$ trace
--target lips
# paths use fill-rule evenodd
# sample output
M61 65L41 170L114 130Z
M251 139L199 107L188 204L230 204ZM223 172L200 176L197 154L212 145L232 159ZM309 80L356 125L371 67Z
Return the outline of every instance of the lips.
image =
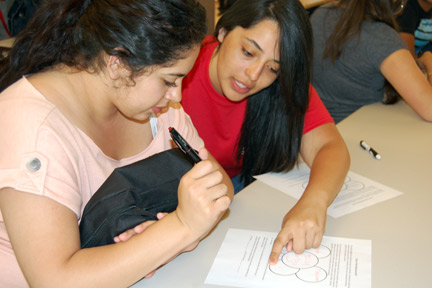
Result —
M250 88L246 85L243 83L238 81L233 78L232 81L232 85L234 90L237 92L242 94L247 93L250 91Z
M157 114L161 112L165 107L153 107L152 110L154 114Z

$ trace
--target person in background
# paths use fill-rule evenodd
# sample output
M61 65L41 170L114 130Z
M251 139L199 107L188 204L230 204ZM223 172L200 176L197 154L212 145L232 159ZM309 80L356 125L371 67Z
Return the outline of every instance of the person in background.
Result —
M0 149L0 287L128 287L146 276L150 277L156 269L180 253L192 249L216 224L229 206L233 195L233 187L227 174L207 151L190 120L179 104L183 77L191 70L206 32L204 8L195 0L51 0L43 3L27 26L18 36L8 56L1 65L0 83L0 125L2 132ZM80 249L79 222L86 203L116 167L127 165L174 147L167 127L174 126L199 153L203 160L182 177L178 190L179 203L177 209L154 222L147 223L147 229L132 239L111 245ZM157 131L152 130L149 119L155 115Z
M222 16L216 26L215 36L209 36L203 41L200 53L193 69L183 81L183 105L209 150L232 178L236 193L253 181L253 175L271 172L289 171L298 163L299 154L311 169L310 180L301 198L282 220L282 228L275 241L270 259L271 264L276 263L283 246L298 253L312 247L318 247L324 234L327 209L341 188L349 168L349 156L346 146L333 121L310 83L312 59L312 33L309 18L302 4L297 0L237 0Z
M405 4L403 4L403 12L396 18L400 29L399 33L402 38L408 47L413 56L416 58L427 51L431 51L432 47L431 43L432 37L432 0L407 0Z
M432 121L432 78L421 71L395 28L397 27L395 16L401 12L401 1L385 0L342 0L337 2L324 5L317 9L311 17L314 39L314 74L312 82L335 121L339 122L361 107L376 102L383 101L385 83L386 79L395 90L408 104L418 114L426 121ZM389 103L395 103L394 99L384 99ZM428 53L425 57L431 58L432 54Z

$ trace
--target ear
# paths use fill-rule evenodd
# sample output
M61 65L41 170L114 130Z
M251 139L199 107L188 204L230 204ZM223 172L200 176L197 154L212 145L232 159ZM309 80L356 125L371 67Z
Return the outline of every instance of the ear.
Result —
M219 29L217 36L218 41L222 43L227 33L227 30L226 29L222 27L222 28Z
M126 74L127 76L127 70L120 58L118 56L108 55L107 56L106 62L107 64L107 70L109 75L112 80L117 80L123 78Z

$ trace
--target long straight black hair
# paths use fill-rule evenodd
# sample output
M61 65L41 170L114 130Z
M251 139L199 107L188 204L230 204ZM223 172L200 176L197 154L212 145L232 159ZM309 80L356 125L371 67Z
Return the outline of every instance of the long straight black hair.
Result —
M216 36L221 28L225 29L228 33L236 27L249 28L264 20L273 20L278 24L280 33L279 44L280 66L278 78L268 87L253 95L248 98L247 108L237 149L237 159L243 163L242 172L246 185L253 181L252 176L272 171L278 172L291 170L297 162L299 154L305 115L308 105L313 49L312 31L308 15L302 4L297 0L237 0L222 16L216 26Z
M200 43L206 34L206 17L204 8L196 0L50 0L44 2L36 11L26 28L19 33L14 44L7 57L1 61L0 76L0 92L24 75L40 72L59 64L64 64L71 67L92 72L97 71L103 67L103 61L102 52L119 57L132 70L132 77L144 71L146 67L157 65L169 65L185 56L187 51L195 45Z

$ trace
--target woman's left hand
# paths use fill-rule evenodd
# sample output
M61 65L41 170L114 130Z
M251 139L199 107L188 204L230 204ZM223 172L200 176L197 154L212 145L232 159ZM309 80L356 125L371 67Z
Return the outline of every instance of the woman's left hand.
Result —
M269 260L269 264L273 265L277 263L281 252L284 247L289 251L293 251L296 253L303 253L305 249L318 248L322 240L325 229L327 210L340 190L343 184L349 169L350 161L349 153L342 137L339 133L334 123L327 123L317 127L303 135L301 146L301 154L302 158L311 169L308 185L300 198L296 204L285 216L282 223L282 228L275 240Z

